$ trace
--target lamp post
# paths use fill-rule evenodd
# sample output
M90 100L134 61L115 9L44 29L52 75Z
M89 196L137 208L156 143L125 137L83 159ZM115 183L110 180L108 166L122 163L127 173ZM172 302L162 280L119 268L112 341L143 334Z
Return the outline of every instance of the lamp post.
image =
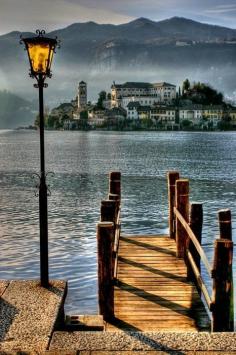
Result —
M45 160L44 137L44 113L43 90L47 85L44 80L51 77L51 67L53 56L58 45L58 41L56 39L44 37L45 31L36 30L37 36L26 38L21 38L21 44L23 42L27 51L30 65L30 76L36 79L38 83L33 86L39 89L39 108L40 130L40 173L39 177L40 181L39 186L39 214L40 236L40 278L41 286L46 288L49 287L48 246L48 214L47 201L48 189L46 183Z

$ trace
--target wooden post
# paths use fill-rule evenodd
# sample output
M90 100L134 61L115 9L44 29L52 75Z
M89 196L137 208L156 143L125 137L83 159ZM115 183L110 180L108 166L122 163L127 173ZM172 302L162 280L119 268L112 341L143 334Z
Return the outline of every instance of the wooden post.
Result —
M234 331L234 311L233 288L232 268L233 248L232 236L231 211L228 209L218 211L220 238L215 241L215 248L213 272L213 309L212 314L213 318L212 327L213 331Z
M170 238L175 239L176 239L175 232L175 217L174 213L175 199L175 184L177 179L178 181L179 177L179 172L175 171L171 171L167 173L168 187L168 193L169 213L169 232Z
M201 203L192 203L190 207L190 211L189 224L200 245L201 245L202 236L203 216L203 207ZM201 258L190 238L189 237L188 244L188 248L191 253L200 273L201 273L201 269L200 262ZM193 280L195 283L197 287L198 291L200 291L196 281L195 281L195 277L193 272L192 271L191 267L188 267L187 274L187 276L189 280Z
M111 222L101 222L97 224L97 236L98 258L98 290L99 310L99 314L103 315L104 320L108 321L114 317L114 297L113 274L113 261L112 256L113 248L112 246L114 238L114 224Z
M218 216L220 233L220 238L230 240L232 240L232 232L231 215L231 211L228 209L223 209L218 212Z
M233 242L229 240L225 239L216 239L215 242L214 258L212 274L213 281L212 308L212 331L214 332L233 331L231 319L230 314L231 294L232 290L232 269L233 247Z
M108 221L116 223L117 209L117 204L115 200L102 200L101 203L101 216L100 218L101 222Z
M187 179L180 179L176 181L176 195L175 197L176 201L175 205L178 210L186 221L188 224L189 220L189 180ZM188 237L188 236L185 230L180 223L176 217L176 250L177 248L176 256L179 258L183 258L185 257L186 245Z
M121 173L119 172L110 172L109 177L109 196L114 194L119 196L119 201L121 198ZM109 198L110 200L110 197Z

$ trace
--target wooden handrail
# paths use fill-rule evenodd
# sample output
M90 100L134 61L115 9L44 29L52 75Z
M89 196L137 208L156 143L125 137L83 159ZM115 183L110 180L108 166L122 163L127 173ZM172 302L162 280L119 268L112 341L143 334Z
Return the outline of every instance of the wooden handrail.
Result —
M120 218L120 207L117 214L117 216L115 228L115 234L113 250L114 262L114 272L113 277L115 278L117 277L117 273L118 257L119 244L120 234L121 227Z
M185 220L178 210L174 206L174 212L177 219L179 220L183 227L186 231L189 237L192 241L195 247L201 258L202 262L203 262L208 273L211 278L212 276L212 270L205 253L198 241L195 235L189 225Z
M186 253L194 274L199 287L206 301L209 310L212 310L212 300L207 289L203 280L200 273L198 268L190 251L188 250L187 249Z

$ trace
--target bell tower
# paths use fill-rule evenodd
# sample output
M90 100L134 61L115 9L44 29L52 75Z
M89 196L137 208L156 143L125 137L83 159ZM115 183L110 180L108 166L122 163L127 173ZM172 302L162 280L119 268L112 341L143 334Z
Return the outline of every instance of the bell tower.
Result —
M78 109L81 110L85 109L87 104L87 84L83 81L82 80L79 84L78 91Z

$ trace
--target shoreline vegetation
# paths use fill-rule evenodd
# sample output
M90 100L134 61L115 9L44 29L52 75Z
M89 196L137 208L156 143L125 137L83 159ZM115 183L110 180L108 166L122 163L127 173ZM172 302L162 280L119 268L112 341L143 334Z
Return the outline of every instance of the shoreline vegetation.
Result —
M221 129L217 128L213 129L186 128L172 129L157 128L153 127L145 128L138 128L140 129L130 128L117 129L114 127L109 127L103 128L99 127L95 128L87 128L73 129L69 130L61 128L50 128L46 127L44 131L59 132L69 131L76 132L74 131L93 132L202 132L200 133L207 132L236 132L236 128ZM30 125L25 127L21 126L14 129L12 130L16 130L20 131L23 130L34 131L38 131L39 128L35 126Z

